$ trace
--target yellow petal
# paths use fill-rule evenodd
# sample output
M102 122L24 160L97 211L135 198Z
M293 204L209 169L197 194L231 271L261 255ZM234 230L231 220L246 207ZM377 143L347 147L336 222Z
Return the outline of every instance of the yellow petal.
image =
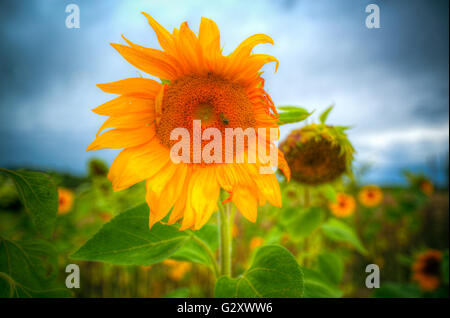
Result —
M231 74L234 76L239 73L246 69L242 66L249 64L247 62L254 47L259 44L268 43L273 44L273 40L269 36L262 34L256 34L251 36L242 42L228 57L228 64L225 70L226 74Z
M260 174L254 178L254 180L257 186L259 191L264 198L271 204L277 207L281 207L282 203L281 200L281 196L279 184L277 179L274 173L272 174Z
M135 97L125 96L120 96L116 98L103 104L92 110L96 114L108 116L119 116L127 113L142 112L148 112L154 110L154 100L150 99L144 99Z
M234 168L234 165L230 164L219 164L216 168L216 177L220 185L225 191L230 192L231 192L234 186L238 182L238 178L235 174Z
M182 182L180 182L183 186L178 199L175 203L169 218L168 223L169 224L173 224L177 221L182 218L185 212L189 186L191 175L192 177L192 169L188 164L185 180Z
M166 52L151 48L144 47L133 43L126 38L122 34L122 38L126 41L129 46L143 53L144 54L151 56L155 56L165 60L176 72L177 76L181 76L183 73L183 68L177 59L168 53Z
M237 58L241 57L249 56L254 47L259 44L269 43L273 45L274 43L271 37L267 35L263 34L256 34L249 37L245 40L230 54L230 58Z
M149 224L150 228L157 222L164 218L170 210L178 198L182 189L187 170L187 164L174 164L170 161L154 176L147 180L147 189L146 200L150 210Z
M251 222L256 222L257 216L257 200L250 190L250 189L240 186L235 188L232 194L232 201L236 206L240 213Z
M156 34L158 41L163 49L169 53L173 53L174 49L174 44L172 35L163 27L152 17L143 11L142 13L148 20L148 22L153 29Z
M279 150L278 151L278 168L282 171L286 178L288 182L290 181L291 173L289 165L288 165L283 153Z
M250 82L252 79L260 77L258 75L259 70L266 64L270 62L276 62L275 71L276 72L279 64L278 60L274 57L269 55L261 54L254 54L250 56L245 60L241 61L239 65L229 71L232 75L231 76L232 79L238 81L246 81Z
M141 128L135 129L113 129L105 132L97 137L88 147L86 151L97 150L106 148L110 148L117 149L134 147L146 143L152 139L155 135L155 128L153 124L149 126L145 126Z
M151 79L143 78L129 78L113 82L101 84L96 84L100 89L105 92L115 94L140 97L154 99L161 87L161 83Z
M112 46L131 64L141 70L149 74L157 77L166 79L171 80L176 79L177 75L176 69L169 63L168 63L164 52L156 50L152 54L144 53L137 49L127 46L119 44L111 43Z
M208 221L212 214L217 208L217 202L220 191L220 187L216 177L215 167L202 167L193 173L190 184L189 191L192 201L192 205L196 215L195 229L198 230Z
M198 39L194 33L189 28L186 22L185 22L180 25L179 35L176 40L178 55L183 58L183 63L188 66L188 71L198 73L203 71L203 56L200 44Z
M118 191L129 187L143 180L151 177L157 173L170 159L169 153L169 149L161 145L158 139L156 137L148 143L141 146L123 150L115 159L109 170L108 179L112 182L114 191Z
M113 128L130 129L137 128L152 124L155 119L155 115L151 112L144 112L140 113L134 113L128 114L121 116L116 116L108 118L102 125L98 131L97 136L105 129L109 128Z
M210 70L216 69L217 65L217 60L221 54L220 45L220 33L218 28L216 24L213 20L206 18L202 17L200 26L198 39L204 55Z

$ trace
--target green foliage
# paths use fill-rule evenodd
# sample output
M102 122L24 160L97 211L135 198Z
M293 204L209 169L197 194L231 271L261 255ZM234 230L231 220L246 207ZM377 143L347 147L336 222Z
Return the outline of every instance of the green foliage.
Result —
M164 298L189 298L190 294L190 292L188 288L178 288L164 295Z
M63 286L59 286L56 282L57 264L57 260L55 252L51 244L41 240L27 241L18 241L8 240L0 237L0 297L67 297L71 295L70 291Z
M324 124L326 121L329 114L332 110L334 106L335 105L333 105L329 106L320 116L319 119L322 124Z
M215 297L261 298L266 297L276 298L287 297L295 298L302 297L304 286L303 275L300 267L291 253L281 246L275 245L267 245L258 249L255 255L252 266L238 278L221 277L217 282L215 288Z
M337 201L337 195L336 191L333 186L329 184L325 184L325 185L319 187L318 190L329 202L333 202L333 203Z
M280 113L279 112L278 125L281 125L293 123L294 123L302 121L309 117L312 113L313 112L308 112L305 108L293 106L281 106L277 109L284 111Z
M284 215L284 222L286 229L292 237L296 240L303 238L309 235L320 226L324 218L324 213L321 208L315 207L311 207L304 209L292 208L285 210Z
M189 261L206 265L212 266L211 259L208 254L206 250L198 244L206 244L211 251L217 250L218 246L218 229L216 225L206 225L201 229L194 232L192 231L188 232L192 240L187 241L184 245L171 256L171 258L179 260Z
M350 244L357 249L361 253L366 255L367 251L361 242L354 230L350 226L343 222L334 218L330 218L326 223L322 225L322 230L325 235L326 236L333 241L349 243Z
M0 168L0 172L2 172L9 176L13 181L17 189L20 198L26 209L29 213L35 227L43 236L48 237L52 234L58 208L58 195L56 186L48 175L39 172L25 171L20 170L16 171Z
M317 264L319 272L320 272L324 279L334 286L338 285L341 281L343 276L344 270L344 264L341 258L334 253L324 252L319 255L317 260L318 264Z
M336 298L342 296L342 293L338 288L333 285L325 278L319 273L313 270L305 268L301 268L304 274L304 298Z
M120 214L102 227L88 242L72 255L72 259L105 262L118 265L149 265L161 262L165 259L172 257L207 264L212 264L207 259L208 255L205 251L201 251L202 247L195 244L202 243L212 249L217 248L217 242L214 236L217 231L208 226L197 232L179 231L177 226L157 223L150 230L148 226L149 210L145 203Z
M384 282L386 283L381 284L380 288L375 290L372 297L381 298L416 298L421 297L421 292L418 286L414 284L401 284L388 282Z

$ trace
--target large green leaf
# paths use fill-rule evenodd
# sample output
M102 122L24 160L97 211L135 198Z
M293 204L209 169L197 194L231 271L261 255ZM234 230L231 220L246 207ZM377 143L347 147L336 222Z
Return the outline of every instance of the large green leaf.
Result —
M106 224L88 241L75 253L71 257L78 260L96 261L100 261L118 265L150 265L160 262L174 254L181 247L191 239L185 231L179 231L176 226L157 223L150 230L148 225L149 223L149 209L145 203L120 214Z
M207 265L209 266L214 264L211 264L211 258L206 250L201 245L206 245L209 250L214 253L218 247L218 230L217 226L213 225L205 225L203 228L197 231L189 231L188 233L191 239L187 242L178 250L170 257L174 259L189 261Z
M222 298L236 297L241 298L295 298L302 297L303 293L303 275L300 267L291 253L283 247L278 245L267 245L258 249L255 255L252 266L238 278L221 277L216 283L215 290L215 297Z
M364 247L360 240L353 229L350 226L343 222L334 218L331 218L324 224L322 226L323 233L330 239L339 242L345 242L351 244L361 253L366 255L367 251Z
M338 285L341 281L343 276L344 270L344 265L341 258L334 253L328 252L322 252L318 257L317 263L318 269L321 274L326 280L334 285Z
M46 237L49 237L52 233L56 218L58 206L58 196L56 186L48 175L40 172L24 171L16 171L0 168L0 172L3 172L11 178L16 186L19 196L30 216L37 230Z
M337 298L342 296L342 291L329 282L319 273L307 268L302 268L304 275L304 298Z
M17 241L7 240L0 237L0 297L67 297L71 295L70 290L57 284L55 280L57 272L57 259L53 249L49 243L40 240L28 241Z
M281 106L277 108L281 110L284 112L279 113L278 124L280 125L299 122L304 120L309 117L312 113L309 112L305 109L301 107L291 106Z

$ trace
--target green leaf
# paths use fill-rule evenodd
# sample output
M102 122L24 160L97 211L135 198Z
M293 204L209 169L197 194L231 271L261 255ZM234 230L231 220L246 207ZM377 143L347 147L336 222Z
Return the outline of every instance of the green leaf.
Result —
M301 107L289 106L282 106L277 108L284 111L280 113L279 112L278 124L280 125L299 122L304 120L312 114L305 109Z
M340 257L333 253L327 252L323 252L318 257L318 269L321 275L329 282L334 285L338 285L341 281L343 276L344 270L344 265Z
M303 238L311 234L315 230L319 227L323 220L324 216L322 209L315 207L311 207L306 209L298 209L296 212L296 216L294 216L286 226L286 228L289 233L294 239L298 239Z
M164 79L161 78L160 80L163 85L166 84L170 84L170 80Z
M332 109L333 109L334 105L329 106L320 116L319 119L322 124L324 124L328 116Z
M151 265L162 261L172 255L186 243L191 239L185 231L179 231L176 226L157 223L150 230L148 226L149 222L149 209L145 203L120 214L106 224L84 245L74 254L70 257L77 260L98 261L119 265Z
M197 231L191 231L187 232L191 235L191 238L196 238L190 240L183 246L172 255L171 258L179 260L189 261L207 265L211 265L211 259L205 249L200 247L198 241L199 240L208 246L208 247L213 253L217 250L218 246L218 239L219 235L217 226L213 225L205 225L203 228Z
M345 223L334 218L331 218L324 224L322 226L323 233L330 239L339 242L344 242L349 243L357 249L361 253L366 255L367 251L354 231L350 226Z
M46 237L49 237L52 233L56 219L58 207L58 197L57 188L49 176L41 172L23 171L16 171L0 168L0 172L2 172L9 176L13 181L17 189L20 198L26 209L29 213L34 225L39 232Z
M335 298L342 297L342 291L328 282L322 275L310 269L302 268L304 275L304 298Z
M0 238L0 298L5 297L66 297L71 296L71 292L66 288L57 284L56 280L57 268L57 259L54 250L50 244L42 240L26 241L13 241Z
M303 296L303 275L300 267L291 253L283 247L278 245L267 245L258 249L255 255L252 266L238 278L231 278L223 276L216 282L215 291L215 297L222 298L236 297L241 298L298 298Z

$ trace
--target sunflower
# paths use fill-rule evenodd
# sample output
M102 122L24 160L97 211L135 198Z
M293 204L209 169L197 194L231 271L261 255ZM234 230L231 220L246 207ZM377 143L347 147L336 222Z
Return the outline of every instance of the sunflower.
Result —
M358 196L361 203L362 204L367 207L372 207L376 206L382 202L383 198L383 193L379 187L375 185L368 185L363 187Z
M432 291L438 288L440 284L441 278L441 273L442 253L437 250L428 250L423 253L419 255L417 259L412 268L413 272L413 280L417 281L422 290L427 291Z
M355 210L356 203L354 197L350 195L348 195L344 193L338 193L337 196L337 202L329 203L329 207L332 213L337 217L347 217L353 214Z
M333 126L323 124L311 124L300 129L292 131L284 141L280 145L280 149L284 153L287 162L291 169L292 178L300 183L308 185L318 185L328 183L334 181L344 174L351 174L351 166L354 150L345 133L345 127Z
M264 88L264 82L259 69L268 62L279 62L274 57L262 54L252 54L252 48L261 43L274 43L269 36L261 34L251 36L241 43L230 55L224 56L220 44L220 35L217 25L210 19L202 18L198 36L189 28L186 22L170 33L148 14L144 13L156 35L162 50L144 47L133 43L124 37L128 45L111 44L129 63L148 74L160 78L161 82L147 78L130 78L97 86L105 92L121 95L94 109L95 114L110 116L100 128L97 137L86 150L109 148L124 149L115 159L107 174L116 192L146 179L146 201L150 209L149 224L150 228L169 214L168 223L173 224L182 219L180 230L189 229L200 229L217 209L217 202L221 188L230 193L225 202L233 202L239 210L248 220L255 222L257 215L257 205L263 205L267 202L278 207L282 206L279 185L274 174L259 174L259 168L268 164L263 162L223 163L189 160L176 163L170 158L171 148L176 143L169 137L175 128L186 128L194 140L198 136L193 128L193 120L201 120L201 135L207 128L217 128L223 136L226 128L275 128L278 132L277 113L274 104ZM289 180L289 169L283 155L278 153L278 164ZM266 135L256 134L264 141L266 153L275 146ZM190 159L194 158L202 151L191 145ZM248 155L248 144L243 153ZM114 128L101 134L106 128ZM200 146L205 146L203 139Z
M74 195L72 191L68 189L59 187L61 188L58 188L58 214L62 215L68 213L72 208L73 203Z

